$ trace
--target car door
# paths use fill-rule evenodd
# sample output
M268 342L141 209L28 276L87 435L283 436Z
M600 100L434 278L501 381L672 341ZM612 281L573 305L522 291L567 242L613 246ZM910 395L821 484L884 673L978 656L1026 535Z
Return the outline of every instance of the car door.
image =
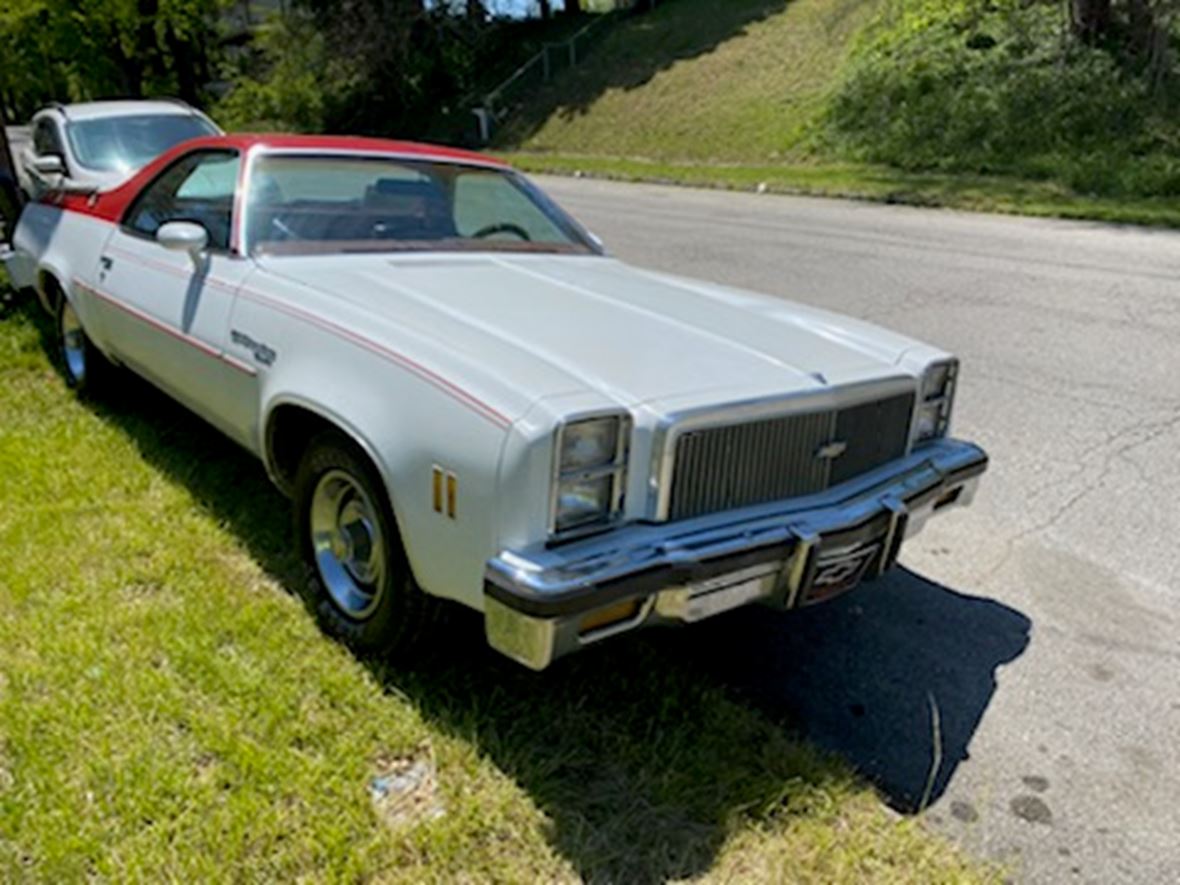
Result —
M96 277L101 301L103 332L118 358L238 440L252 446L257 407L256 368L228 355L229 322L238 287L253 265L231 249L240 158L236 150L198 150L182 156L161 172L135 199L102 251ZM196 255L167 249L155 239L159 227L174 220L200 224L208 233L208 248Z

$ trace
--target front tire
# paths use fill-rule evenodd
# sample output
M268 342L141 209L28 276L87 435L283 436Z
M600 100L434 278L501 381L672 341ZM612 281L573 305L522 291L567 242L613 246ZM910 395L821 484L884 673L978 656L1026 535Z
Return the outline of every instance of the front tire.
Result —
M415 582L401 544L399 532L377 471L357 447L339 433L324 433L311 441L297 471L294 490L296 540L306 567L306 576L300 588L305 601L325 631L359 652L402 655L416 648L437 618L439 602L425 594Z

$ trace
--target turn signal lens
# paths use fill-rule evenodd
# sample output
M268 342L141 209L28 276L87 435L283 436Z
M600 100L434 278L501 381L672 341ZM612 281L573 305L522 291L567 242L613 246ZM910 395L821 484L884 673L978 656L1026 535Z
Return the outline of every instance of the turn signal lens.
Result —
M579 633L584 634L590 633L608 626L629 621L637 615L640 609L641 601L636 598L611 605L590 613L583 617L579 625Z

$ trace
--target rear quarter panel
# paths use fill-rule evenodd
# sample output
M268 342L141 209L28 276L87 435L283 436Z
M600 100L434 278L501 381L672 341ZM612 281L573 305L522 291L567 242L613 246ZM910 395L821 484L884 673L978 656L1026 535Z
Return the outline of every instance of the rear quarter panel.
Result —
M73 285L75 279L92 282L99 258L114 228L111 222L45 202L35 202L27 205L22 213L13 240L14 257L9 264L15 286L35 289L44 307L50 308L47 289L50 279L55 280L71 301L92 340L103 350L109 350L103 330L88 297Z

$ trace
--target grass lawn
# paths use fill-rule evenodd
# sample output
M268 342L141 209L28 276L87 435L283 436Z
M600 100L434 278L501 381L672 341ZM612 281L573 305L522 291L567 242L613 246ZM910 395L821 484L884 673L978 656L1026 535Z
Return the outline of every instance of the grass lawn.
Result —
M645 881L699 877L721 881L972 881L994 877L927 832L919 819L895 817L841 762L823 756L717 687L683 640L659 637L619 642L535 676L485 651L477 617L459 617L434 658L403 669L357 659L322 635L288 589L299 571L288 545L289 506L266 482L261 465L140 382L127 380L118 394L90 405L76 401L47 357L48 324L27 299L5 309L0 324L0 756L0 881L284 880L471 881ZM402 815L387 815L369 794L372 779L416 762L436 771L437 799L426 784Z
M752 191L764 186L765 192L848 198L909 205L1171 227L1180 227L1180 201L1173 198L1146 199L1104 198L1076 193L1058 183L1007 177L906 171L894 168L851 162L806 162L759 165L669 162L634 158L520 151L499 153L502 158L526 172L566 175L576 174L623 181L645 182Z

